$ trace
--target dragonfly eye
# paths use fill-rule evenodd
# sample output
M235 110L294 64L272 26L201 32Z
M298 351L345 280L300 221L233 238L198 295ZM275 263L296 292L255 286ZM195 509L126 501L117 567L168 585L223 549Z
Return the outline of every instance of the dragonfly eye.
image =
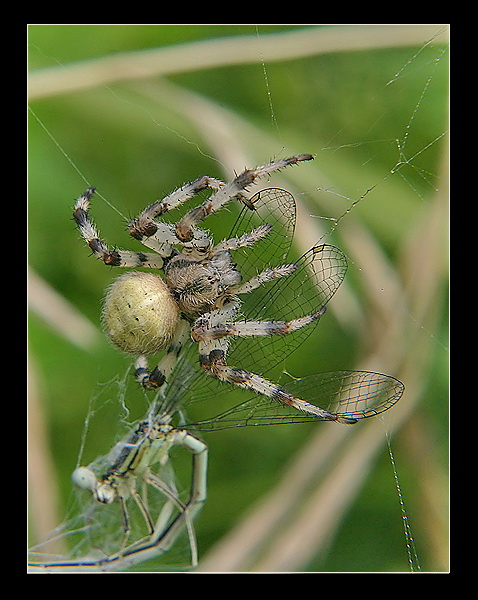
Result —
M82 489L86 489L92 492L94 492L98 484L98 482L92 470L86 467L79 467L74 470L71 477L73 484Z

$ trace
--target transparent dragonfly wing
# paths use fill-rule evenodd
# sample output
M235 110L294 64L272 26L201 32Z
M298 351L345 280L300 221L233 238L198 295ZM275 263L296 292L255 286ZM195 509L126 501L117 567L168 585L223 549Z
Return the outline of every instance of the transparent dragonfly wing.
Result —
M380 414L392 407L401 397L404 391L403 383L392 377L378 373L363 371L340 371L338 372L320 373L295 380L283 386L289 392L352 424L362 419ZM255 396L208 419L187 425L189 430L211 431L237 427L312 422L325 419L283 405L269 398L259 396Z
M270 233L251 247L245 248L234 252L234 257L243 276L243 281L246 281L268 266L282 264L288 262L296 224L296 203L292 194L285 190L277 188L267 188L256 193L242 209L232 226L228 238L238 237L264 224L273 225Z
M347 265L345 255L337 248L330 245L322 244L311 249L293 263L297 265L297 270L288 277L281 278L251 293L250 298L245 298L240 320L281 321L288 321L317 312L326 306L340 286L345 276ZM280 363L299 347L302 343L314 330L319 321L287 335L277 335L258 338L237 338L232 341L228 357L229 364L250 370L263 375Z
M298 259L291 256L291 249L296 223L296 204L293 195L285 190L277 188L269 188L260 191L250 199L250 204L244 207L232 227L230 237L238 237L262 224L272 225L272 229L268 236L251 247L234 252L234 258L245 282L268 267L294 263L298 267L293 274L270 282L241 297L242 306L238 321L287 321L311 314L326 306L343 281L347 268L347 261L342 251L331 245L322 244L311 249ZM282 361L302 343L315 328L316 323L284 336L253 337L232 339L227 359L229 364L264 375Z

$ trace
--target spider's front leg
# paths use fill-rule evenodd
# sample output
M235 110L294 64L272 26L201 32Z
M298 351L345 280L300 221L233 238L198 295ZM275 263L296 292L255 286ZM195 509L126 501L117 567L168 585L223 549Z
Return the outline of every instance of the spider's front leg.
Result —
M236 177L230 182L224 185L217 191L205 202L201 205L190 210L176 225L176 236L183 242L188 242L194 237L194 228L209 215L218 211L228 202L233 198L240 198L249 208L253 208L252 204L246 199L243 191L257 179L291 165L304 161L313 160L313 156L309 154L301 154L284 159L280 159L253 169L247 169Z

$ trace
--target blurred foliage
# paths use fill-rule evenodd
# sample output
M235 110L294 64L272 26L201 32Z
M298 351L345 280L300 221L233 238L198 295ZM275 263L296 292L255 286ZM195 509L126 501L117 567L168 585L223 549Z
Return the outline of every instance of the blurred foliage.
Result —
M329 53L288 61L226 66L170 75L169 82L207 98L241 117L265 136L267 152L254 160L265 162L288 151L317 153L313 167L323 179L323 189L313 195L306 186L307 167L296 167L294 185L314 222L327 228L319 216L338 218L359 198L352 213L375 239L397 274L401 269L399 248L426 222L446 146L448 69L442 47L424 41L416 46ZM103 237L114 247L136 248L125 231L125 221L152 201L202 174L223 178L227 176L197 127L190 124L163 97L147 97L134 83L122 82L35 100L30 106L42 124L30 114L28 228L29 266L99 330L101 300L109 283L117 274L89 256L71 220L71 205L88 184L93 185L118 211L96 198L92 213ZM87 350L70 342L34 311L28 320L31 361L37 380L62 508L71 492L69 476L75 465L90 399L99 393L114 401L115 385L102 385L124 374L131 361L109 345L100 334ZM210 449L209 498L196 523L201 554L206 553L257 500L278 482L281 470L315 428L335 426L322 424L217 432L206 437ZM386 445L327 550L304 567L312 571L407 571L407 558L399 505ZM258 35L302 29L296 26L210 25L34 25L29 27L30 71L131 51L229 36ZM447 286L445 272L436 297L437 329L421 325L419 334L430 340L430 365L423 374L424 393L414 414L432 440L434 467L447 478ZM352 368L366 355L367 332L331 313L285 367L293 374ZM416 480L424 474L415 470L417 445L408 443L411 430L406 423L391 442L423 570L442 570L428 536L421 496L423 488ZM94 435L88 435L86 457L106 453L116 432L107 409L94 414ZM359 266L351 263L347 281L359 298L367 297ZM328 240L348 251L343 219ZM389 173L399 161L411 160L393 178ZM405 156L400 157L396 139L406 141ZM211 413L220 411L219 400L211 399ZM131 403L141 403L141 395L132 393ZM206 225L212 228L221 223L219 217ZM249 142L254 157L259 142ZM361 367L379 371L373 363ZM299 168L305 183L300 184Z

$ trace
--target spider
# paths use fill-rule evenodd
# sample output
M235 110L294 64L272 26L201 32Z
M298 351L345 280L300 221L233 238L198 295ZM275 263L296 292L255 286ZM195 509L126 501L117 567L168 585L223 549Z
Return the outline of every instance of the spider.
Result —
M237 321L241 304L240 297L275 279L290 276L299 265L287 264L267 268L245 282L233 261L231 252L253 245L270 234L272 225L264 224L239 236L215 244L207 232L197 226L208 216L217 212L233 199L241 200L249 209L254 210L253 202L246 195L246 188L257 179L288 166L314 159L311 154L301 154L246 170L227 183L207 176L203 176L181 187L163 199L150 205L128 224L129 233L155 253L147 253L108 249L88 215L89 205L96 188L91 187L76 201L73 216L83 238L95 256L107 265L123 267L143 267L163 270L164 278L149 272L132 271L115 280L107 293L103 309L103 321L105 332L112 342L123 351L136 355L135 376L138 382L147 389L160 389L172 372L180 351L189 336L198 344L200 366L207 374L219 380L272 398L283 404L326 419L349 423L357 421L330 413L293 395L261 376L227 363L229 339L234 337L285 335L318 321L325 312L325 304L310 314L288 321ZM174 225L154 220L169 211L178 207L207 187L212 190L211 196L197 207L191 209ZM147 357L166 349L166 353L151 372L148 367ZM336 250L345 259L338 249L324 245L311 250L317 256L329 248ZM342 273L326 302L341 283Z

